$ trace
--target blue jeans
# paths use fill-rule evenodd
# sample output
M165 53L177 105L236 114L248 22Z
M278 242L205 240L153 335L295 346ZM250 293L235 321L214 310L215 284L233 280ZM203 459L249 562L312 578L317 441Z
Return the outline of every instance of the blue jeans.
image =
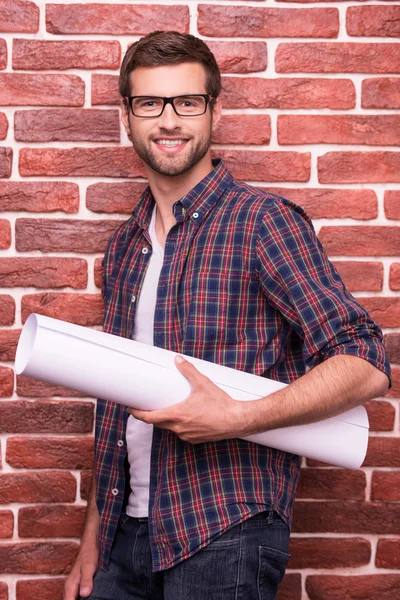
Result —
M194 555L167 570L153 573L149 540L147 518L137 519L122 515L112 550L109 568L107 572L100 570L95 575L93 592L88 599L93 600L271 600L275 599L279 585L284 575L287 563L290 557L288 550L290 532L288 527L274 511L268 511L259 514L230 529Z

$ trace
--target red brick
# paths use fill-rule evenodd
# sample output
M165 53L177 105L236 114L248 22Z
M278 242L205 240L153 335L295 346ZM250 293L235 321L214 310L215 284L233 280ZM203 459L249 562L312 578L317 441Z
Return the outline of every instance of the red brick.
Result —
M94 221L59 219L26 219L22 218L16 220L16 247L18 251L23 252L37 250L44 252L78 252L83 253L103 252L111 235L122 222L115 220L100 220Z
M358 302L367 310L375 321L382 327L398 327L400 320L400 297L372 297L366 298L358 298Z
M18 513L18 533L20 538L42 538L65 537L81 537L83 529L85 518L86 507L82 506L61 505L43 505L39 506L21 508Z
M373 43L345 42L336 43L326 42L312 42L308 43L280 43L276 52L275 67L277 73L303 72L332 73L400 73L400 44L390 43L385 44Z
M130 214L143 192L147 188L147 183L128 181L129 182L107 183L96 183L88 186L86 193L86 205L89 210L98 213L125 213Z
M19 573L24 574L62 574L69 573L74 563L79 550L79 544L71 542L27 542L25 543L9 543L0 545L0 573L13 574Z
M393 263L390 265L389 278L389 285L390 289L396 291L400 290L400 263Z
M267 45L262 42L217 42L207 41L208 46L214 54L221 72L224 73L245 73L263 71L267 68Z
M329 152L318 158L318 177L320 183L350 183L393 182L400 182L400 152L384 151L358 152Z
M74 502L76 495L76 479L71 473L59 471L54 472L14 473L6 473L0 474L0 502L6 504L13 502L24 503Z
M290 562L290 568L298 569L311 568L322 568L329 569L351 567L358 567L369 563L371 555L371 545L368 540L360 538L342 538L338 539L322 538L300 538L292 537L290 544L290 552L292 556Z
M0 330L0 361L13 361L15 358L15 356L17 345L21 331L22 330L11 329L13 330Z
M7 148L3 147L4 148L0 148L0 178L8 178L11 176L13 151L11 148Z
M365 500L366 476L362 471L348 471L340 469L317 469L309 468L302 469L296 498L329 499Z
M14 516L12 512L13 511L5 510L0 512L0 539L10 538L13 536L14 520Z
M10 258L0 258L0 287L19 287L56 288L68 286L77 289L86 288L88 277L88 266L86 260L77 258L68 258L48 257L44 258L36 257L32 258L24 257L14 257Z
M365 406L367 410L371 431L393 431L395 422L395 407L390 402L374 400L366 403Z
M79 77L75 75L57 74L35 74L13 73L0 74L0 105L23 106L27 105L36 106L83 106L85 94L85 85L83 80Z
M49 292L38 294L31 294L23 296L21 302L21 318L24 323L31 313L35 313L40 314L85 326L102 325L104 307L102 298L100 294L54 293Z
M145 175L143 164L132 148L133 147L104 147L59 149L51 148L24 148L20 150L19 159L19 171L22 176L58 176L121 177L141 177Z
M0 367L0 397L4 398L12 396L14 389L14 374L13 370L7 367Z
M8 586L5 582L1 582L0 580L0 600L7 600L9 599L8 592Z
M82 393L59 386L54 385L41 381L32 379L23 375L19 375L17 378L17 392L20 397L51 397L55 396L62 397L84 397Z
M391 398L395 398L400 399L400 368L398 367L392 367L392 386L388 392L386 393L386 397Z
M295 503L294 510L293 533L328 533L396 535L400 533L400 504L394 503L370 502L363 502L317 501L313 502L305 501L299 501Z
M2 140L6 139L8 131L8 121L6 116L4 113L0 113L0 139ZM0 9L1 11L1 6Z
M382 539L378 541L377 550L375 563L376 567L380 568L393 569L400 569L400 539Z
M118 41L53 41L15 38L13 42L13 59L12 63L13 69L28 70L67 69L75 68L80 69L115 69L119 68L121 57L121 48Z
M93 428L94 404L89 402L51 400L40 400L35 402L29 401L12 401L0 402L0 433L91 433Z
M15 138L17 141L32 142L74 141L115 142L120 142L119 110L85 109L47 109L24 111L16 111L14 121Z
M41 579L25 580L18 580L16 586L16 594L17 592L16 600L31 600L34 598L40 598L40 600L63 600L63 590L66 579L64 578L55 578L49 579L39 578Z
M364 462L364 466L385 467L400 467L400 438L390 437L375 437L371 436L369 440L368 448L366 458Z
M346 14L346 23L347 33L352 36L400 37L400 6L393 6L385 5L383 6L356 6L348 7Z
M400 471L375 471L372 473L371 490L371 499L375 501L397 502L400 501Z
M219 149L213 154L223 159L227 167L236 179L259 181L300 181L304 182L309 180L310 174L310 153L286 152L276 152L221 150Z
M301 600L302 587L301 586L301 575L298 573L286 573L284 578L280 585L277 596L276 595L276 600Z
M226 36L231 37L241 36L252 37L305 37L309 38L316 37L333 38L337 37L339 29L339 14L336 8L287 9L275 8L265 8L238 6L226 6L198 5L198 30L203 35L214 37Z
M11 226L9 221L5 219L0 219L0 249L6 249L10 247L11 243Z
M269 144L271 133L271 124L269 115L242 115L232 114L230 115L223 115L217 129L213 134L212 141L217 144Z
M22 0L3 0L0 9L0 32L34 33L37 32L39 28L39 8L33 2Z
M185 6L174 5L174 6L161 5L115 4L46 4L46 28L48 32L55 34L100 34L123 35L144 35L157 30L174 30L183 33L189 33L189 8Z
M92 482L92 471L81 471L80 494L80 496L82 500L88 500Z
M308 575L306 581L306 589L310 600L393 600L400 594L400 575L392 574L377 574L375 575L341 576L313 575Z
M384 342L389 359L392 363L396 363L400 364L400 333L389 333L384 336Z
M4 39L0 39L0 69L5 69L7 66L7 45L5 40Z
M396 190L386 190L384 194L384 206L385 214L386 218L400 220L400 191Z
M0 211L18 211L41 212L62 211L68 213L76 213L79 209L79 188L76 183L64 182L51 182L47 181L41 182L14 182L9 181L5 182L0 182Z
M94 280L96 287L101 288L102 288L102 275L103 271L102 266L102 260L101 258L97 258L95 259L94 268Z
M362 108L367 108L396 109L400 108L400 78L387 78L377 78L365 79L362 83Z
M333 263L341 276L347 288L351 291L381 291L383 287L383 264L379 262L341 261L334 261Z
M117 75L99 74L93 74L91 82L91 105L119 105L121 101L121 97L119 93L118 82L119 77Z
M325 218L351 218L359 220L366 220L378 217L378 204L376 194L373 190L363 189L362 190L318 188L307 188L292 188L270 187L264 188L268 191L284 197L301 206L309 215L312 219Z
M43 469L87 469L93 467L93 440L90 438L72 438L48 437L44 438L10 437L7 441L6 461L14 468Z
M358 144L383 145L400 145L400 115L282 115L278 115L278 144Z
M15 318L15 300L10 295L6 295L0 294L0 325L13 325Z
M362 226L322 226L319 233L319 238L328 254L334 256L348 255L349 256L377 256L382 255L393 256L397 256L400 242L400 229L395 227L385 226Z

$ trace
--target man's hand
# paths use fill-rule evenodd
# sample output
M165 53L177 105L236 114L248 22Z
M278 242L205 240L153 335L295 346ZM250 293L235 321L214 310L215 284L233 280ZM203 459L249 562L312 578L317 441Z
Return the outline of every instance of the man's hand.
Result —
M208 378L200 373L191 363L179 356L175 358L175 363L178 369L189 381L192 386L192 390L189 396L183 401L162 410L146 411L134 409L128 409L129 413L135 418L149 424L173 431L183 440L194 444L240 437L244 434L245 427L244 418L244 402L234 400L217 386Z
M82 542L81 548L75 563L66 581L64 588L63 600L76 600L79 596L84 597L89 596L93 588L93 578L98 566L98 547L97 540L93 540L89 542Z

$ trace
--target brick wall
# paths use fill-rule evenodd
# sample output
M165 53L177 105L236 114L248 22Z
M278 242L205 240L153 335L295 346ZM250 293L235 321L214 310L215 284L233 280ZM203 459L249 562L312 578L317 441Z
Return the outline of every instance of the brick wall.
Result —
M100 259L107 239L121 219L125 219L143 188L143 170L119 124L117 77L121 58L129 42L155 29L174 29L199 35L208 41L224 73L224 117L215 138L215 153L221 155L236 177L282 193L307 209L328 252L349 287L383 327L392 363L400 365L400 228L400 112L400 43L400 4L277 0L196 2L192 0L121 4L0 0L0 340L0 428L1 450L0 493L0 600L61 600L63 581L76 556L92 462L93 401L57 387L13 375L13 360L21 325L32 311L89 326L101 326ZM305 463L295 511L292 559L279 600L392 600L400 595L400 442L399 427L400 367L394 366L394 385L387 397L368 404L372 435L364 468L354 473L314 463Z

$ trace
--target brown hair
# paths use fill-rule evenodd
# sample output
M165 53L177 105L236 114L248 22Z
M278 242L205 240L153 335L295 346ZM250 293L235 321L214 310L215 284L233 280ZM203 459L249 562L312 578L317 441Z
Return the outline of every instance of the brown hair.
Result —
M184 34L174 31L155 31L140 39L129 47L122 62L119 80L119 90L122 97L129 97L131 93L130 84L130 73L140 67L151 67L180 64L187 62L199 63L203 65L206 75L206 93L216 98L220 95L221 87L221 78L219 68L212 52L202 40L190 34Z

